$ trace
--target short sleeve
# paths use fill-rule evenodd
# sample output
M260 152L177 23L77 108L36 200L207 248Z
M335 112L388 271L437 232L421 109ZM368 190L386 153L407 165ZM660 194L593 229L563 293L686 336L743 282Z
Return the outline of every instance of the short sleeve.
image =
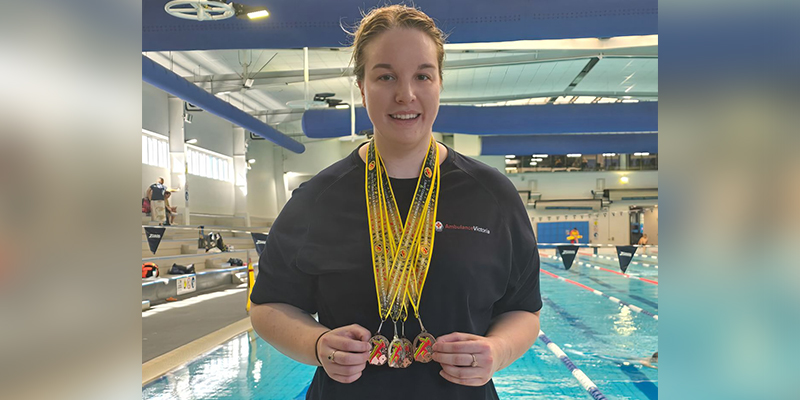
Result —
M306 239L308 228L308 221L306 217L309 205L298 188L284 208L270 230L265 248L260 255L259 272L251 296L251 300L254 304L281 303L292 305L312 314L317 313L316 296L317 278L305 273L297 268L297 256L299 251Z
M506 196L508 207L504 208L509 211L506 215L506 219L511 246L511 264L509 278L506 291L502 298L495 303L493 311L493 317L506 312L519 310L533 312L539 311L542 307L539 282L540 266L540 260L535 236L527 212L518 195L514 192L514 197Z

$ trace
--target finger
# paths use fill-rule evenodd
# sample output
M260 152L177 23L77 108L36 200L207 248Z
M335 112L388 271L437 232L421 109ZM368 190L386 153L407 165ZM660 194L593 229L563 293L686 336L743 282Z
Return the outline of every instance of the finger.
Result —
M351 353L337 350L333 356L333 360L327 359L328 355L334 352L332 350L328 353L327 353L325 362L330 364L346 366L365 366L369 356L369 352Z
M475 379L480 378L487 372L480 368L476 368L455 366L443 364L442 369L446 374L452 377L460 379Z
M359 373L352 375L345 375L329 374L329 376L333 379L338 382L347 384L355 381L361 377L361 373L359 371Z
M490 352L489 344L483 340L474 340L442 343L437 340L433 347L433 352L452 353L479 354L482 353Z
M349 376L361 373L364 369L367 363L363 363L358 365L340 365L334 363L326 366L326 371L331 374L335 374L345 376Z
M357 324L353 324L345 327L346 329L347 335L353 339L362 341L367 342L372 336L371 332L365 328Z
M463 379L452 376L448 374L443 370L439 373L443 378L453 383L462 385L467 386L481 386L485 385L488 381L481 378L475 378Z
M371 347L368 342L359 341L346 336L332 335L326 335L321 339L322 345L333 350L343 351L353 353L360 353L369 351Z
M445 364L455 366L459 366L464 367L471 366L473 359L470 354L463 354L461 353L455 354L439 352L433 352L433 360L441 364Z
M455 342L475 340L482 339L483 337L467 333L459 332L452 332L454 333L447 334L436 338L437 342L447 343L450 342Z

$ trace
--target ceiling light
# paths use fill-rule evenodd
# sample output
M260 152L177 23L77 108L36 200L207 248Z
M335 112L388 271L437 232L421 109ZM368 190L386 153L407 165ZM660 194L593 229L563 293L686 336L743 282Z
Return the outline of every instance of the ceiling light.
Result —
M510 159L506 159L505 162L507 164L519 164L520 161L518 160Z
M583 155L579 153L574 153L572 154L567 154L567 157L574 158L580 157Z
M263 9L264 10L260 10L252 12L247 13L248 18L253 19L261 18L269 16L269 12L267 10Z
M531 160L530 165L534 166L538 164L536 161L532 161Z
M607 157L612 157L616 156L616 153L602 153L602 156Z
M244 87L249 89L250 88L251 88L254 83L254 79L250 78L251 79L246 79L244 83Z
M349 107L349 105L347 104L339 104L334 107L337 109L348 109Z
M515 155L505 155L505 158L512 159L516 157Z
M254 159L249 159L247 162L250 164L253 164L257 161Z
M185 143L188 144L196 144L198 141L198 139L194 138L186 140L185 139Z
M546 154L534 154L530 157L543 158L545 158L549 156Z
M541 158L532 158L531 161L540 162L544 160Z
M635 155L633 156L648 156L651 154L648 152L637 152L633 154Z
M629 178L626 176L622 176L620 179L620 183L625 184L627 184L629 182Z

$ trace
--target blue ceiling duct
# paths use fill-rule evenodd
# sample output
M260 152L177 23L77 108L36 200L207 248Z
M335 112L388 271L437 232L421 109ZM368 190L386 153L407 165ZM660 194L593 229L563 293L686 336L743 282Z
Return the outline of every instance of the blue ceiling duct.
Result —
M586 154L599 154L612 152L616 153L629 154L640 152L658 153L658 135L654 133L639 133L637 134L601 134L579 135L537 135L515 136L485 136L481 138L482 144L481 155L498 155L563 154L577 153Z
M283 134L241 110L222 100L160 65L143 55L142 60L142 78L145 82L201 108L206 111L241 127L296 153L301 153L305 152L305 146L299 142Z
M636 103L582 104L545 105L490 107L458 106L441 106L433 128L434 132L485 135L517 135L603 133L657 132L658 128L658 102L642 102ZM319 109L306 111L302 118L302 127L305 134L312 138L329 138L350 135L350 110ZM356 131L371 129L372 125L364 108L357 108L356 113Z
M498 1L415 0L414 5L435 19L439 27L448 35L448 43L494 42L499 41L607 37L658 34L658 0L569 0L547 1L514 0ZM193 21L176 18L168 14L164 8L168 0L142 0L142 51L175 51L229 49L279 49L309 47L342 47L350 44L350 39L340 26L353 30L361 17L360 12L385 4L385 1L341 0L276 1L256 0L245 1L248 6L264 5L271 14L267 19L252 21L232 18L221 21Z

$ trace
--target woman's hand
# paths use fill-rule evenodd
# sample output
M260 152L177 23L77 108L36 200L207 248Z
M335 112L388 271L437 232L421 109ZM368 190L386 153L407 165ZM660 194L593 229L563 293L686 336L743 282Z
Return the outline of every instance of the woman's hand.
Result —
M483 386L490 380L500 364L499 359L501 355L500 344L495 338L488 338L471 334L456 332L439 337L433 347L433 359L441 364L442 368L440 375L450 382L467 386Z
M369 341L371 334L369 330L357 324L353 324L332 330L322 335L318 342L316 351L323 368L331 379L341 383L351 383L359 379L366 365L371 347Z

